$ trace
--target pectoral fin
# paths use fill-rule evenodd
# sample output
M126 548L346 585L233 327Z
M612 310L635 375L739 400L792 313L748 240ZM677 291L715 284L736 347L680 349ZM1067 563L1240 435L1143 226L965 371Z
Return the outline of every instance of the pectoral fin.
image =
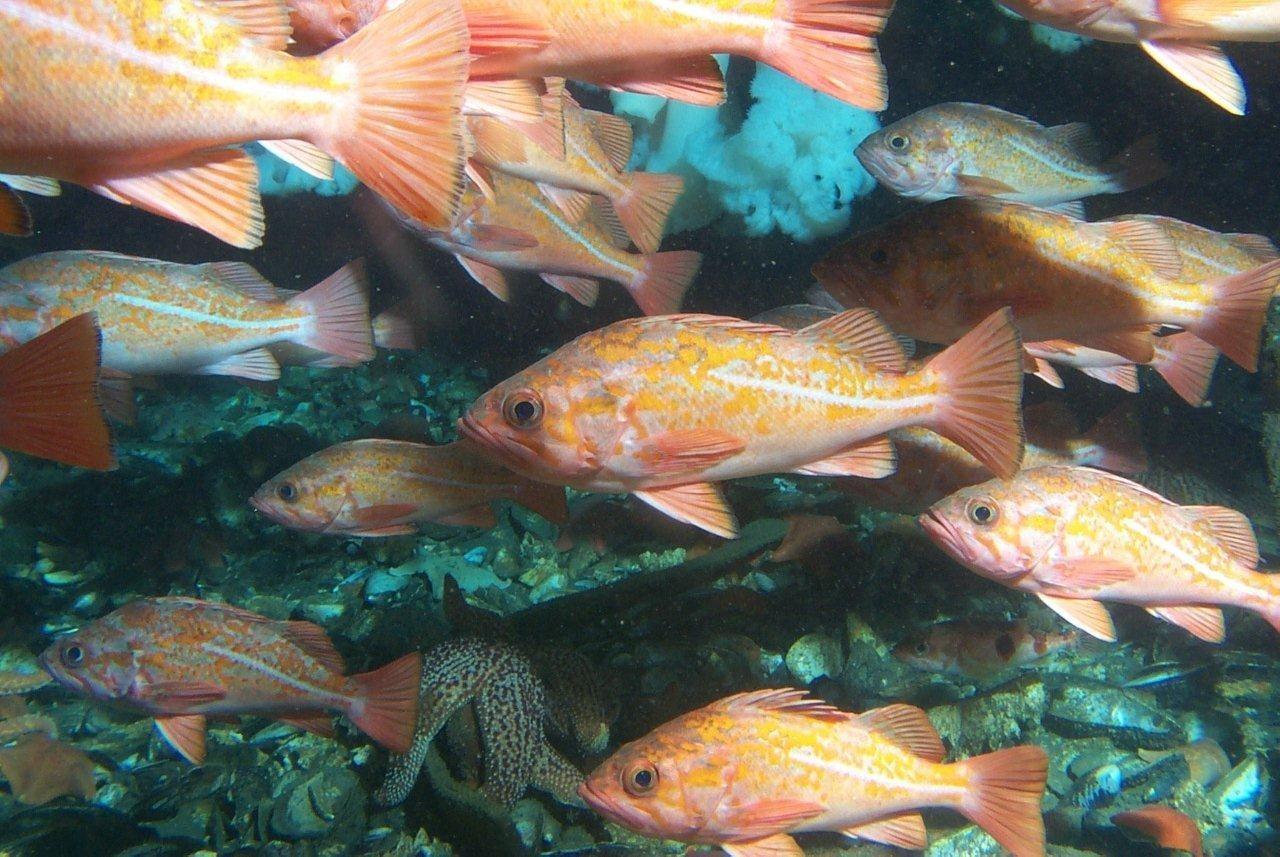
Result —
M712 428L698 428L668 431L645 439L635 455L650 475L700 471L719 463L741 452L746 446L745 442L732 434Z
M957 189L965 196L995 196L1015 194L1019 191L1015 188L996 179L984 176L965 174L958 174L954 176Z
M1072 560L1062 560L1037 566L1032 574L1035 580L1045 586L1071 594L1084 594L1117 583L1132 579L1135 575L1135 570L1125 563L1103 557L1091 557Z

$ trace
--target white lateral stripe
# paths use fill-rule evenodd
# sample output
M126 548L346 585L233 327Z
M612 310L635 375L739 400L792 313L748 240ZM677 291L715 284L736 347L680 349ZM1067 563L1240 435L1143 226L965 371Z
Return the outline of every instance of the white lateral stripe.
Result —
M594 175L605 183L616 189L625 189L625 184L612 173L594 162L574 137L565 137L572 152L591 168Z
M142 297L124 294L115 294L111 299L116 302L189 321L216 325L233 329L253 331L286 330L301 326L303 319L293 321L285 320L249 320L229 318Z
M700 3L687 0L647 0L649 5L661 11L679 15L696 21L722 25L741 27L766 31L771 27L772 20L758 16L721 10L704 1Z
M736 386L773 393L820 403L838 405L856 409L879 410L900 410L922 407L932 408L937 404L934 395L924 395L887 399L855 396L742 374L723 368L714 368L708 373L711 377Z
M228 649L213 643L205 643L200 646L207 652L236 662L281 683L298 690L314 701L327 702L338 700L344 703L349 701L339 695L283 673L262 661L242 652Z
M1052 160L1046 155L1018 141L1016 137L1010 136L1005 139L1006 143L1015 150L1042 164L1047 168L1066 177L1080 181L1097 183L1099 177L1095 167L1092 171L1074 170L1069 168L1062 164Z
M235 93L273 100L306 103L332 109L333 94L322 90L254 79L238 78L227 74L222 69L197 66L178 56L159 55L147 52L128 41L114 39L105 34L85 29L68 17L55 16L33 8L18 0L0 0L0 18L5 18L31 29L42 31L74 41L100 54L148 69L162 75L176 75L192 82Z
M864 783L868 783L901 790L908 793L915 793L924 785L934 788L931 784L923 784L917 780L910 780L877 774L868 767L855 767L833 759L822 758L816 755L811 747L799 747L788 750L788 756L791 761L801 764L813 766L841 777Z
M620 264L603 253L584 238L582 234L576 230L555 212L543 205L540 199L531 198L530 202L537 210L550 220L557 229L568 238L583 248L591 255L603 264L612 269L626 271L628 280L635 273L634 269L629 268Z

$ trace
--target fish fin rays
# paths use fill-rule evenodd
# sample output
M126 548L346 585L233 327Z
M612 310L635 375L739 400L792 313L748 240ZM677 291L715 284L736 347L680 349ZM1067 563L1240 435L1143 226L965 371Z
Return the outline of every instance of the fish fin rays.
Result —
M1120 366L1102 367L1081 367L1081 372L1089 377L1117 387L1129 393L1138 393L1140 388L1136 364L1125 364Z
M18 237L30 237L33 233L33 221L30 211L19 195L7 184L0 183L0 234Z
M341 676L346 670L345 662L324 630L313 622L295 620L282 623L282 630L285 637L326 668Z
M1217 45L1182 41L1145 40L1140 43L1145 52L1167 71L1183 83L1203 95L1223 109L1235 115L1244 115L1247 99L1244 82L1225 53Z
M899 848L913 850L924 850L927 846L927 834L922 816L916 811L893 816L868 823L841 829L839 833L852 838L858 838L893 846Z
M658 65L643 67L631 67L613 77L597 76L593 82L609 88L672 99L694 105L716 107L725 101L724 78L719 66L711 55L700 55L670 60Z
M887 78L876 45L876 38L882 31L893 5L892 0L792 0L786 4L779 4L779 16L770 32L767 53L759 59L809 87L864 109L879 111L887 106Z
M1041 593L1037 596L1044 604L1072 625L1101 640L1114 643L1117 638L1114 624L1105 606L1099 601L1087 599L1067 598Z
M674 518L725 538L735 538L737 534L737 522L719 487L710 483L692 483L684 485L639 490L631 492L640 500Z
M206 365L196 370L196 374L209 375L221 375L259 381L272 381L280 378L280 365L270 351L265 348L257 348L229 356L215 363Z
M1180 606L1146 607L1147 612L1153 616L1181 627L1199 639L1213 643L1221 643L1225 638L1225 621L1221 609L1208 606L1184 605Z
M994 197L1005 195L1017 194L1018 190L1004 182L987 176L967 174L957 174L953 176L957 190L964 196L987 196Z
M1060 590L1074 592L1088 591L1133 579L1137 573L1130 565L1104 557L1086 557L1081 559L1063 560L1039 566L1032 572L1033 578L1041 584Z
M804 821L817 817L827 810L825 806L813 801L781 798L763 800L724 810L722 822L724 827L734 831L736 835L746 839L772 837Z
M274 156L309 175L322 181L331 181L334 177L334 159L314 145L301 140L262 140L258 143Z
M196 765L202 764L205 758L206 744L207 718L200 714L162 716L154 719L157 730L166 742L185 759Z
M1255 533L1248 517L1236 510L1220 506L1181 506L1180 511L1191 522L1205 525L1236 562L1250 569L1256 568L1260 560L1259 549Z
M834 345L844 352L867 364L891 373L903 373L906 369L907 357L901 341L893 334L874 310L860 308L844 311L804 327L795 334L796 338Z
M792 837L784 833L780 833L750 842L720 843L719 847L730 857L804 857L804 852Z
M854 718L858 723L918 757L933 763L941 762L946 754L941 738L924 711L914 706L903 704L894 704L868 711Z
M1156 273L1165 278L1177 278L1182 272L1182 262L1177 246L1167 232L1159 223L1143 220L1118 220L1101 222L1095 225L1110 241L1116 242L1148 264Z
M471 278L481 285L493 296L504 302L509 302L511 295L510 284L507 276L501 269L469 258L455 253L455 258Z
M897 455L892 441L886 436L881 436L846 449L830 457L804 465L792 472L802 475L821 476L849 476L873 479L885 478L895 472L897 464Z
M290 717L282 717L278 718L280 722L293 726L303 731L327 738L332 738L336 736L336 731L331 717L324 714L319 715L301 715Z

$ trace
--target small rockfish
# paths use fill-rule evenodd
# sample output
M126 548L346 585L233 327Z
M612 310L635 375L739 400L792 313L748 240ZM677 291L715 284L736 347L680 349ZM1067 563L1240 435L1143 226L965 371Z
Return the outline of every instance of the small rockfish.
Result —
M1236 606L1257 612L1280 631L1280 577L1255 571L1260 555L1249 519L1237 511L1217 506L1179 506L1147 488L1104 471L1078 467L1049 466L1023 471L1009 481L993 480L960 491L932 507L919 521L929 537L954 559L984 577L1034 595L1068 621L1099 639L1115 641L1115 630L1103 600L1137 605L1207 641L1220 643L1226 634L1221 606Z
M952 808L984 829L1015 857L1043 857L1044 829L1040 808L1049 760L1039 746L1019 746L948 764L941 739L922 709L896 704L855 715L837 709L798 690L758 690L731 696L676 718L623 747L591 773L578 792L590 807L611 821L650 837L719 846L732 857L802 854L791 834L826 831L901 848L923 850L928 843L920 808Z
M908 425L924 426L958 442L994 472L1009 476L1022 458L1020 345L1007 311L997 312L918 371L906 373L901 345L872 312L855 309L797 331L719 316L681 315L625 320L583 335L479 397L462 419L459 430L518 472L535 479L601 493L629 492L669 515L730 538L737 527L714 482L771 473L883 477L894 470L894 451L885 433Z
M608 200L627 234L643 254L657 252L667 217L680 195L684 183L678 175L624 171L631 154L631 128L624 119L607 113L585 110L565 93L548 114L560 109L563 117L563 156L559 156L511 123L491 116L470 116L467 125L474 143L473 160L487 167L540 184L571 222L581 221L594 194Z
M991 472L958 444L925 429L907 428L890 433L898 459L896 472L880 480L850 479L835 482L836 487L874 507L904 514L917 514L962 488L991 479ZM1119 473L1131 474L1145 471L1148 465L1138 426L1128 409L1118 408L1102 418L1087 433L1080 434L1069 414L1060 414L1052 402L1026 408L1024 415L1027 440L1022 466L1026 468L1057 464L1093 466Z
M1189 333L1180 332L1165 336L1151 336L1153 357L1146 364L1156 371L1183 399L1195 408L1204 403L1218 358L1218 350ZM1025 351L1037 361L1035 374L1053 386L1064 387L1060 377L1050 364L1071 367L1091 377L1133 393L1139 390L1137 365L1122 356L1098 349L1090 348L1063 340L1024 343Z
M66 251L35 255L0 269L0 339L12 343L25 342L71 316L93 310L103 331L103 366L134 376L181 373L230 375L257 380L277 379L280 367L265 346L285 341L307 346L350 361L362 362L373 357L372 333L363 278L357 265L346 266L313 288L280 302L272 285L247 264L230 262L189 265L95 251Z
M1209 282L1184 277L1178 251L1164 229L1155 223L1135 221L1087 223L1049 210L993 199L950 199L919 208L879 228L846 241L814 266L814 275L833 297L846 306L870 305L898 333L941 344L955 341L967 328L996 309L1010 306L1025 342L1062 339L1117 354L1135 363L1149 363L1154 356L1150 326L1160 324L1183 327L1252 372L1256 367L1263 321L1280 273L1280 260Z
M701 263L701 254L694 251L675 251L641 255L616 247L606 229L590 213L575 222L533 182L496 172L492 176L493 199L487 199L474 187L464 197L462 219L448 232L420 230L432 245L453 254L475 280L501 300L510 300L510 287L503 269L538 273L544 281L588 306L597 300L601 278L622 284L644 313L651 315L676 312Z
M116 466L110 435L99 401L100 335L92 315L86 314L71 318L39 336L0 355L0 447L75 466L103 470ZM8 460L0 453L0 482L8 475Z
M249 501L256 509L283 526L304 531L347 536L390 536L416 533L418 524L427 521L462 526L494 527L497 523L489 504L501 498L518 502L558 524L568 520L563 488L525 480L486 458L467 440L436 446L394 440L370 439L337 444L304 459L263 484Z
M62 686L97 701L116 704L154 716L160 733L183 756L197 765L204 760L207 716L257 715L279 719L320 735L333 735L329 711L345 714L366 735L393 752L408 752L416 719L421 655L413 652L372 672L344 677L344 662L320 626L304 621L279 621L225 604L182 597L156 597L136 600L56 641L39 656L42 667Z
M981 679L990 678L1008 670L1030 665L1053 653L1074 646L1081 636L1074 629L1064 632L1032 630L1023 622L992 622L957 620L938 623L908 638L893 649L894 657L922 670Z
M683 0L679 2L620 0L463 0L469 19L478 8L498 6L510 17L540 20L553 35L546 45L534 50L500 52L477 59L470 72L475 79L560 77L701 104L717 104L724 99L724 81L711 53L732 53L764 63L817 90L865 109L882 110L887 102L887 79L875 43L891 11L893 0Z
M6 82L0 105L0 172L51 177L78 183L111 199L199 227L239 247L258 247L264 229L254 161L234 145L256 140L312 173L324 176L333 168L326 151L394 205L426 224L445 225L456 215L463 165L460 112L468 65L466 24L456 0L409 0L333 50L313 59L283 54L291 30L284 5L261 2L207 3L188 0L143 3L132 0L0 0L0 22L8 36L0 53L0 79Z
M1077 122L1048 128L1027 118L987 105L967 103L943 103L921 110L870 135L855 150L859 161L879 182L898 195L928 202L955 196L990 196L1049 208L1098 194L1118 193L1140 187L1161 177L1166 170L1156 151L1153 138L1146 138L1108 163L1098 159L1099 144L1088 125Z

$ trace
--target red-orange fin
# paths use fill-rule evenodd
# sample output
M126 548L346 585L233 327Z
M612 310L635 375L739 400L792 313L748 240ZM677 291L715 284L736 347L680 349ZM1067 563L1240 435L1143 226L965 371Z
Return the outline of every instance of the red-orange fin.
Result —
M1223 506L1204 505L1198 506L1180 506L1180 512L1190 521L1206 526L1217 540L1229 553L1236 562L1250 569L1256 568L1260 560L1259 549L1254 530L1248 517L1239 511Z
M719 488L711 483L691 483L683 485L644 489L633 491L634 496L669 516L724 538L737 538L737 523Z
M865 712L855 718L856 722L915 755L930 762L941 762L947 753L941 738L924 711L914 706L903 704L894 704Z
M282 0L213 0L205 8L211 9L233 21L245 36L256 45L272 51L284 51L288 45L292 34L289 6Z
M716 465L742 452L747 446L742 439L723 431L709 428L675 430L649 437L641 445L635 456L644 463L648 475L694 472Z
M631 68L617 76L596 75L591 82L610 88L667 98L699 106L716 107L725 101L724 78L719 66L711 55L679 58L649 68Z
M927 846L927 835L922 815L913 812L893 816L868 823L841 829L839 833L854 838L860 838L908 850L924 850Z
M766 688L737 694L719 700L708 707L728 711L755 710L795 714L829 722L842 722L850 720L855 716L834 707L821 699L810 695L807 690L792 688Z
M327 669L339 675L345 674L346 668L344 660L324 630L320 626L308 621L284 621L282 629L284 636Z
M1186 326L1188 331L1216 348L1247 371L1256 371L1262 330L1270 301L1280 279L1280 260L1274 260L1258 267L1226 278L1213 286L1214 300L1200 320Z
M105 368L100 371L98 389L102 409L109 420L122 425L132 425L136 422L137 408L134 396L134 379L126 373Z
M159 716L155 720L157 729L166 742L188 761L197 765L202 764L206 754L206 739L207 719L203 714Z
M1134 579L1136 573L1133 567L1123 562L1104 557L1088 557L1073 560L1063 559L1050 563L1040 563L1032 572L1033 578L1043 585L1069 593L1081 593Z
M258 143L274 156L287 163L296 167L311 176L324 181L331 181L334 176L334 163L331 157L313 145L301 140L262 140Z
M408 317L408 307L403 304L397 304L380 313L372 319L374 347L381 349L415 351L419 346L413 321Z
M196 370L194 374L227 376L259 381L271 381L280 378L280 366L270 351L265 348L257 348L229 356L218 362L206 365Z
M471 277L495 297L504 302L508 302L510 298L510 287L506 274L498 268L455 253L455 258Z
M1198 407L1206 401L1219 353L1217 349L1190 333L1181 332L1155 339L1155 356L1150 365L1183 400L1194 407Z
M1209 606L1182 605L1178 606L1155 606L1145 608L1150 615L1179 626L1201 640L1213 643L1222 643L1225 639L1225 622L1221 609Z
M748 842L720 843L719 847L730 857L804 857L804 852L792 837L784 833L778 833L763 838Z
M110 434L98 401L100 335L92 314L82 314L0 356L0 447L71 465L101 470L116 467Z
M1144 40L1140 44L1149 56L1180 81L1233 115L1244 115L1247 99L1244 82L1225 53L1217 45L1180 40Z
M1110 241L1122 245L1124 249L1140 258L1162 277L1175 278L1181 274L1182 262L1177 247L1165 229L1158 222L1143 220L1120 220L1097 223L1094 227L1102 231Z
M678 312L685 294L698 272L703 256L695 251L669 251L642 256L636 275L626 287L645 315L664 315Z
M957 174L954 178L956 186L962 196L996 196L1010 194L1017 194L1018 190L1004 182L986 176L966 174Z
M277 302L285 297L288 291L279 289L248 263L224 261L204 264L200 267L224 284L233 288L254 299L267 302Z
M589 194L583 192L565 189L539 182L538 186L541 192L551 200L569 220L575 223L580 222L587 214L593 202L593 197Z
M470 35L470 50L473 55L482 56L517 50L535 50L549 44L554 34L545 25L534 17L521 15L513 4L483 2L479 0L469 0L464 9L466 25Z
M1048 767L1048 756L1042 748L1032 745L1008 748L956 763L968 776L969 783L959 806L959 811L989 834L1008 851L1019 857L1045 854L1045 832L1040 806L1044 793Z
M1280 252L1270 238L1262 234L1239 233L1223 233L1222 237L1241 250L1254 256L1259 263L1273 260L1280 257Z
M897 457L892 441L886 436L881 436L846 449L835 455L819 461L810 463L793 471L797 474L819 476L848 476L875 479L887 477L895 472L897 464Z
M1133 810L1117 813L1110 817L1113 824L1134 830L1150 838L1162 848L1188 852L1194 857L1203 857L1204 853L1202 836L1196 823L1187 815L1171 807L1159 805L1146 805Z
M1125 364L1120 366L1106 367L1082 367L1080 371L1084 374L1092 378L1117 387L1126 392L1133 393L1139 392L1139 382L1136 364Z
M350 105L339 119L328 124L333 129L328 140L314 140L346 165L362 181L410 219L429 228L444 229L455 221L463 188L464 149L462 108L470 61L468 51L471 38L458 0L415 0L384 12L349 38L322 54L319 60L330 69L336 80L354 80L352 96L342 100Z
M150 683L146 686L145 693L148 701L166 706L183 707L190 707L219 701L225 698L227 694L226 688L210 682L176 680Z
M1147 364L1154 358L1154 336L1146 325L1138 327L1076 335L1073 340L1080 345L1114 354L1136 364Z
M791 828L806 820L816 817L826 811L824 806L816 802L797 799L780 798L763 800L723 810L721 823L728 829L733 830L738 838L749 840L771 836Z
M418 710L419 683L423 658L419 652L411 652L377 670L350 677L361 687L361 698L349 713L353 723L378 744L395 753L407 753L412 743Z
M358 362L370 361L374 356L373 332L368 305L368 287L364 277L363 264L357 261L344 266L321 282L290 300L290 304L307 308L312 316L311 329L299 340L299 344L339 357Z
M679 175L664 173L633 172L621 174L626 189L611 198L614 210L627 233L642 253L655 253L661 243L667 219L683 190L683 180Z
M928 427L960 445L998 476L1009 479L1018 471L1024 452L1024 436L1020 410L1023 387L1022 346L1010 309L1006 308L992 314L971 331L928 363L925 370L940 378L946 396L937 406Z
M139 175L101 178L84 182L90 189L118 202L132 205L155 214L197 227L230 244L245 249L254 249L261 245L265 224L258 187L258 171L253 158L238 149L220 149L193 154L155 171Z
M1048 607L1072 625L1101 640L1108 642L1116 642L1116 633L1113 621L1104 605L1099 601L1080 598L1067 598L1037 592L1037 597Z
M588 307L594 306L598 299L600 287L600 282L592 278L568 275L542 274L541 278L551 286L573 298L578 303Z
M804 84L855 106L874 111L884 110L887 104L887 77L876 46L876 38L883 29L893 6L893 0L793 0L778 6L777 18L769 35L767 52L760 59Z
M902 343L888 328L874 310L859 308L841 312L808 325L796 333L797 337L812 341L834 344L860 361L883 371L899 374L905 371L907 358Z
M414 528L406 523L404 519L419 511L419 506L411 503L388 503L375 505L361 506L350 511L352 518L359 526L362 531L373 531L384 532L386 528L403 526L408 527L407 532L413 532Z
M1060 375L1051 363L1040 357L1030 357L1028 363L1028 372L1051 386L1060 389L1066 387Z
M609 161L615 170L624 171L629 163L633 146L633 131L631 125L623 118L614 114L591 110L583 110L583 115Z
M299 715L290 717L282 717L278 718L280 722L293 726L306 732L328 738L334 738L336 734L332 718L327 715Z
M6 184L0 184L0 234L21 237L30 237L33 233L33 220L29 210L19 195Z
M542 99L531 81L519 79L512 80L472 81L467 84L464 111L469 115L480 114L504 120L512 124L533 125L542 119Z

